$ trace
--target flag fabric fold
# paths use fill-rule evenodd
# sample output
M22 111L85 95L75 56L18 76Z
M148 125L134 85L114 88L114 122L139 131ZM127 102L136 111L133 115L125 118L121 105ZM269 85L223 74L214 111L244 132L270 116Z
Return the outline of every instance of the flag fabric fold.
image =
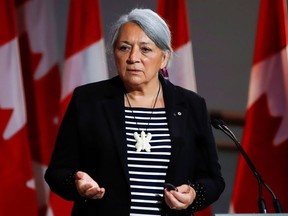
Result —
M189 29L189 25L186 4L186 0L177 0L179 1L171 0L158 0L158 13L169 25L172 36L172 46L174 53L171 63L168 67L169 79L175 84L194 91L197 91L194 64L192 48L192 43L190 39Z
M28 215L38 215L38 211L36 199L35 184L32 169L32 163L28 139L26 110L25 105L23 83L20 64L18 37L16 30L16 13L14 1L6 0L0 0L0 62L0 151L0 176L1 180L0 189L0 215L23 215L23 212Z
M62 80L61 103L61 116L65 112L75 87L92 82L103 80L108 78L108 72L106 59L105 46L102 31L100 3L98 0L88 0L84 1L78 0L70 0L68 27L66 39L66 47L65 54L64 71Z
M59 68L60 56L56 33L56 27L55 2L43 0L17 0L17 15L18 28L20 32L19 43L20 41L20 49L21 63L24 83L28 122L29 143L30 142L37 196L37 200L39 211L39 215L50 215L46 212L53 212L54 215L57 215L50 204L50 191L44 180L43 176L49 162L54 146L55 140L59 125L59 120L60 82L60 66Z
M288 162L287 158L288 152L288 80L287 41L287 21L286 0L261 0L259 13L258 24L253 62L250 80L247 111L246 113L245 124L242 141L242 145L264 180L274 192L282 204L285 213L288 211L288 176L287 172L288 168ZM242 157L240 157L238 163L234 187L231 204L231 212L240 213L255 213L259 212L258 205L258 187L256 178L255 178ZM267 210L269 214L275 212L271 194L263 187L263 196L266 202Z

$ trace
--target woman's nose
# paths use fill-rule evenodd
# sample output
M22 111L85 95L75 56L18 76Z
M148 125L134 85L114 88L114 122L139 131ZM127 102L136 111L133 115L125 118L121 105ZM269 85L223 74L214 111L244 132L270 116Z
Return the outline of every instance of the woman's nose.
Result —
M140 57L139 53L140 55L139 49L135 48L132 48L129 56L127 60L128 63L135 63L140 61Z

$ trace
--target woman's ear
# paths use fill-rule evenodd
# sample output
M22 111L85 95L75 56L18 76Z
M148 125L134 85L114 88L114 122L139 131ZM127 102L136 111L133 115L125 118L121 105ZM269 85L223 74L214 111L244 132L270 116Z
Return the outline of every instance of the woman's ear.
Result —
M163 51L163 58L161 66L161 69L165 68L166 67L167 67L170 57L170 53L171 54L169 51L165 51L164 53Z

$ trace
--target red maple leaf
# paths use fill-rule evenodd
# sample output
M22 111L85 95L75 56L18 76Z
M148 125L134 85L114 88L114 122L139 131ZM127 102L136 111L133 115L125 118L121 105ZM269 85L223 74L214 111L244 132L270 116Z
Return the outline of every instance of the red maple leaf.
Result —
M3 215L20 215L24 212L32 216L37 215L37 205L35 191L32 189L27 187L26 183L32 179L32 171L28 144L27 139L26 127L23 127L17 131L8 139L4 139L3 134L5 130L13 112L13 109L2 109L0 106L0 161L1 171L0 178L1 176L0 192L1 207L0 214ZM22 201L17 203L17 208L11 208L12 204L15 204L15 194L17 194L17 198Z
M272 144L283 117L273 117L269 109L267 95L263 95L248 109L247 113L244 133L243 138L243 148L244 148L254 164L256 168L265 181L275 193L276 195L282 203L282 207L288 206L288 172L287 174L288 166L288 162L287 158L288 152L288 140L276 145ZM258 198L258 188L256 179L244 160L243 160L242 156L239 161L239 165L236 176L235 189L233 196L233 200L235 212L240 213L251 213L258 212L258 208L257 204ZM267 205L268 212L274 212L271 197L267 190L264 189L264 195Z
M29 140L31 147L31 151L33 160L43 164L47 165L50 159L59 125L55 120L59 115L59 106L61 86L59 69L57 63L47 71L44 76L37 80L34 79L34 75L38 66L42 59L43 55L42 53L35 53L31 48L30 41L26 32L20 38L20 44L21 60L23 75L25 93L27 112Z
M24 32L19 39L22 69L25 93L27 116L27 124L29 139L29 141L33 162L42 166L37 166L34 171L39 174L35 178L38 194L42 200L48 200L48 194L43 194L42 192L45 188L42 175L45 167L48 163L50 159L52 150L54 146L55 139L58 128L58 124L54 120L59 114L60 88L60 74L58 65L56 63L47 69L46 73L38 79L34 79L36 73L40 63L43 59L47 57L45 51L42 53L37 53L32 50L31 41L27 32ZM39 207L39 214L44 215L47 209L47 203L42 203ZM71 210L71 204L66 201L62 200L55 204L56 207L61 208L69 204ZM59 214L55 211L54 206L52 206L54 216ZM63 211L61 211L60 215L64 215ZM23 20L26 17L22 17Z

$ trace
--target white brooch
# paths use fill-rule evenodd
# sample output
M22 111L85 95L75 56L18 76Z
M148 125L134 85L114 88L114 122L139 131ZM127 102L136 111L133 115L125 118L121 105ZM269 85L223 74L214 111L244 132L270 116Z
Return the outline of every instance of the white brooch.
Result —
M136 146L136 151L139 152L142 150L145 150L146 152L150 152L151 146L149 142L151 140L152 136L152 134L150 133L146 134L143 130L140 137L139 134L136 132L134 132L134 137L136 141L135 148Z

